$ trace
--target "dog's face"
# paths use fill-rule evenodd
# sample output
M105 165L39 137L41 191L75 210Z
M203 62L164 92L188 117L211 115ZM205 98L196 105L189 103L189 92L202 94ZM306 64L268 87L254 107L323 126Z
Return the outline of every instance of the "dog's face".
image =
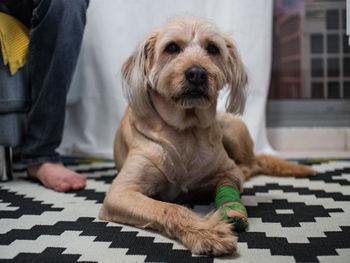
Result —
M219 91L227 84L230 88L230 94L227 101L227 110L234 113L242 113L245 100L244 89L247 79L241 60L233 43L228 36L220 32L215 25L205 20L193 17L180 17L171 20L160 29L152 32L148 35L139 48L127 61L123 67L123 78L126 83L125 90L131 106L137 115L145 115L151 108L149 98L147 94L147 89L153 90L170 103L174 104L178 107L186 109L191 108L207 108L216 103Z

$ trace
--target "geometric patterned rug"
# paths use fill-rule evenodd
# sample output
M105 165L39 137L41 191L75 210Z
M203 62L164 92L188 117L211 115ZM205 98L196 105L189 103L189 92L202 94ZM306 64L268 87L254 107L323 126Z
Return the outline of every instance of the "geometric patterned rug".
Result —
M113 162L93 159L63 158L66 166L88 176L86 189L65 193L59 193L46 189L37 182L27 179L24 171L17 170L13 181L0 183L0 262L155 262L290 262L350 262L350 160L311 160L303 161L309 164L317 171L317 175L307 178L280 178L264 176L257 176L245 183L242 199L247 209L249 217L249 227L247 231L238 233L239 240L237 253L231 257L219 258L193 255L179 243L153 231L143 230L130 226L101 221L96 219L106 192L117 173ZM204 197L186 205L202 216L215 208L211 197Z

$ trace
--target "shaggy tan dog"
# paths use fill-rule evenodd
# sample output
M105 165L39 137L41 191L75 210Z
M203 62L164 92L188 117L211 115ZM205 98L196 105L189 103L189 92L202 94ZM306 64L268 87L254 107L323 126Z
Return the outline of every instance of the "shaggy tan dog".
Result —
M135 52L125 63L122 70L125 83L125 92L129 100L129 104L117 133L114 148L116 166L119 172L106 196L99 215L100 219L133 225L138 227L155 229L181 242L195 253L216 255L231 254L236 250L237 237L231 232L232 226L222 219L218 211L202 218L183 206L168 202L192 193L214 195L218 182L224 178L233 178L242 185L245 179L259 173L281 176L301 176L313 174L312 170L304 166L289 163L275 157L264 155L255 156L253 152L253 144L245 124L231 114L216 111L218 92L226 86L231 90L227 103L227 111L233 113L242 113L245 101L244 91L247 80L245 71L234 44L231 39L210 22L195 17L180 17L171 20L161 28L150 33Z

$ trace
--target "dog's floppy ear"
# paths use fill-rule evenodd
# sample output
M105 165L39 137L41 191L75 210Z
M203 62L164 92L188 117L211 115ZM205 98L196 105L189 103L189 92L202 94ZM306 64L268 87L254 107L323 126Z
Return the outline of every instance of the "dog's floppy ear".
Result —
M152 67L154 58L155 46L156 41L157 37L157 32L151 32L146 38L139 47L133 54L124 64L122 68L123 85L124 93L128 100L131 107L136 114L140 116L145 116L150 109L151 108L151 104L148 98L147 89L148 84L149 86L149 81L148 77Z
M233 42L228 35L224 34L223 35L229 54L228 57L228 65L227 80L230 90L229 95L226 102L226 111L237 114L243 114L246 98L246 94L245 90L248 80L247 75L245 69L238 52Z

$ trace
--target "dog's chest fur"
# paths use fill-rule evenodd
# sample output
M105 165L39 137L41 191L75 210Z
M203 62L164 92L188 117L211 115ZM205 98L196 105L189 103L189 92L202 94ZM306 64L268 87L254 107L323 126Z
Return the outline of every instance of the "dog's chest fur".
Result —
M209 118L212 120L206 126L194 125L181 130L177 126L169 124L157 115L153 115L152 118L135 119L134 124L139 133L157 145L153 148L154 162L167 179L169 184L161 192L162 199L171 200L177 197L182 192L190 192L208 184L218 173L222 173L230 165L230 161L224 148L222 140L222 131L218 123L215 118ZM175 116L173 119L179 120L180 118ZM182 123L186 123L183 118Z
M212 176L219 172L225 159L226 155L222 142L222 136L220 127L216 123L206 128L193 128L182 131L164 131L166 136L171 144L175 147L180 160L187 173L186 177L182 178L185 180L184 184L189 190L197 188L201 181L207 181Z
M212 133L211 128L205 129L195 129L184 132L182 135L177 137L176 140L175 145L184 164L190 176L199 173L206 173L203 171L208 171L207 166L210 166L212 161L216 159L215 156L217 156L222 144L221 138L215 138Z

